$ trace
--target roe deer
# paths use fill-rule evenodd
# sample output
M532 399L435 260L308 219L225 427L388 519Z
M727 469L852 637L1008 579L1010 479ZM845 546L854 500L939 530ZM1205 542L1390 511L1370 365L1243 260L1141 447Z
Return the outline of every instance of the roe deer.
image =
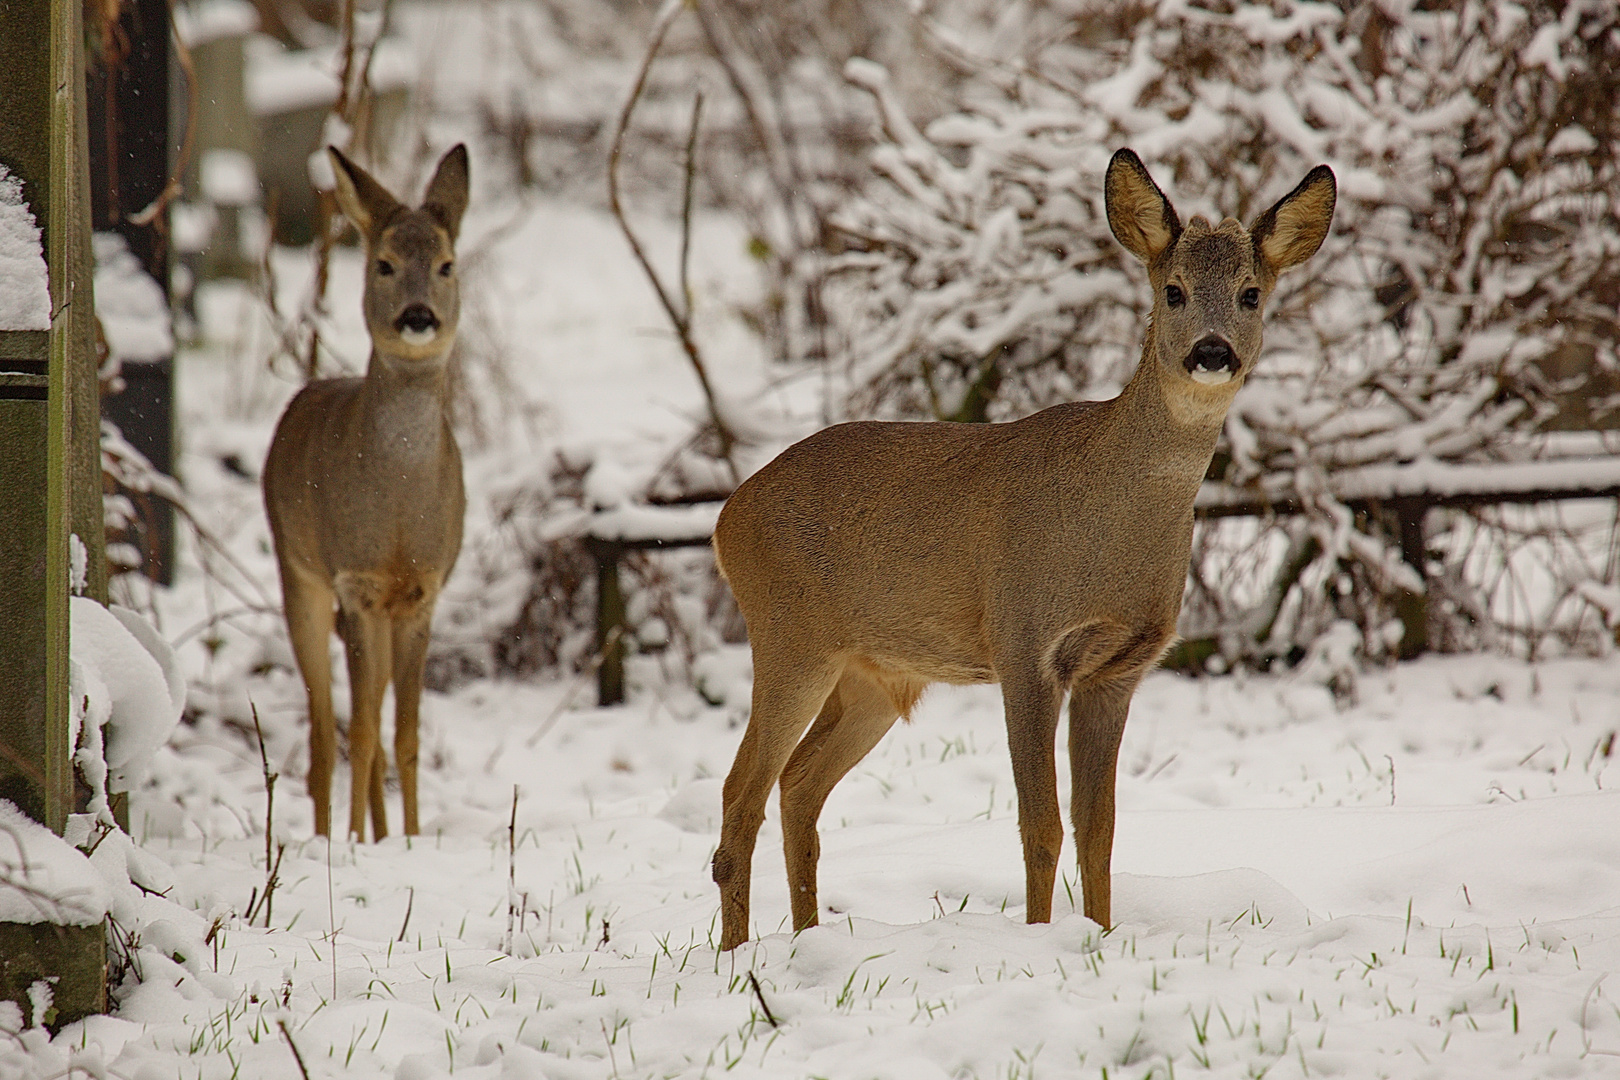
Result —
M307 691L311 726L308 789L315 803L316 833L330 837L330 793L336 746L328 645L334 627L345 644L351 687L349 749L352 785L348 831L364 840L368 796L374 838L387 835L384 801L385 755L378 745L384 692L391 678L395 689L395 749L406 834L418 833L417 787L418 713L430 624L437 597L460 552L465 504L461 461L448 416L447 366L458 323L459 297L454 245L468 197L468 156L460 144L442 158L419 209L405 207L365 171L332 148L337 202L362 236L366 261L363 312L373 347L365 376L309 382L289 403L277 426L263 471L263 491L280 572L288 633Z
M1108 222L1119 243L1145 264L1156 296L1139 367L1120 395L1108 401L1063 404L1002 424L854 422L827 428L789 448L739 487L720 513L714 536L715 553L746 620L755 664L751 716L723 790L722 835L712 865L721 896L723 950L747 940L752 856L769 791L780 776L782 826L794 928L817 924L818 816L831 789L933 683L1001 683L1025 859L1027 921L1048 922L1062 834L1054 762L1056 726L1063 694L1069 691L1072 811L1086 916L1108 927L1116 761L1130 700L1139 681L1173 640L1190 554L1194 501L1230 404L1261 351L1261 309L1281 272L1313 256L1329 231L1337 191L1332 171L1320 165L1246 231L1238 221L1181 220L1133 151L1118 151L1104 179Z

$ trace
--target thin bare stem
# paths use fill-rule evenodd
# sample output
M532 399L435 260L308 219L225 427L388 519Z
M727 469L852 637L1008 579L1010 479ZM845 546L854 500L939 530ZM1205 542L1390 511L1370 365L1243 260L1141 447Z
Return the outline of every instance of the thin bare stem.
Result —
M689 282L690 253L691 249L691 221L696 172L696 151L703 101L701 90L695 95L685 152L685 164L682 205L682 220L680 267L680 291L688 321L693 317L693 296Z
M291 1051L303 1080L309 1080L309 1072L300 1053L284 1020L278 1020L277 1025L283 1037Z
M702 355L693 337L689 312L678 308L630 225L623 209L619 176L619 167L625 135L636 106L644 92L650 69L669 30L684 7L684 0L666 0L655 22L648 48L639 68L631 90L617 120L610 149L607 174L611 209L637 260L652 286L671 323L700 383L720 444L720 455L726 461L734 482L741 480L732 453L736 438L723 416Z

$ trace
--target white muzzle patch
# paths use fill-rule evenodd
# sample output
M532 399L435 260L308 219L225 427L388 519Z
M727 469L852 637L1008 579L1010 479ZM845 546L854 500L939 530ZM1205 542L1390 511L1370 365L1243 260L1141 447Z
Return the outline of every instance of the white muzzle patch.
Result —
M400 330L401 340L411 347L419 347L427 345L434 341L438 334L437 329L433 328L414 329L410 328L404 328Z
M1213 370L1201 368L1196 368L1189 372L1193 380L1203 385L1211 386L1224 384L1232 379L1234 372L1232 368L1222 368Z

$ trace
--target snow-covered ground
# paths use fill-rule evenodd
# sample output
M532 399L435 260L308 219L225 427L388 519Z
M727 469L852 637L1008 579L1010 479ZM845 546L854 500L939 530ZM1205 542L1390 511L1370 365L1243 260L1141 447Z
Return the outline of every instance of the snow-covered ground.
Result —
M1620 1072L1620 844L1620 771L1611 768L1620 712L1620 669L1610 662L1440 658L1362 675L1352 704L1302 677L1149 678L1137 699L1122 752L1113 931L1106 934L1076 912L1080 886L1066 870L1052 925L1028 927L1010 770L996 689L937 690L836 789L823 816L822 927L792 935L774 811L761 837L753 891L757 938L730 955L716 952L718 899L706 867L716 841L720 783L739 738L747 651L738 647L713 666L739 672L722 707L649 676L626 707L592 709L586 684L475 681L425 700L421 836L369 845L315 841L302 784L301 691L268 617L251 613L197 571L195 552L176 590L157 599L166 634L178 643L203 715L179 730L133 807L136 836L173 878L166 900L147 902L139 983L126 982L115 1014L0 1046L0 1074L57 1075L71 1063L119 1077L297 1076L293 1044L311 1077L764 1077L1617 1076ZM542 408L530 448L491 444L468 454L475 502L542 445L622 446L625 472L680 429L696 391L609 221L597 212L539 204L502 241L531 254L566 232L571 259L501 257L515 378ZM231 329L249 325L241 296L224 289L203 298L211 343L182 363L187 479L216 531L257 585L238 585L247 600L275 589L255 487L220 461L254 475L289 381L270 377ZM250 697L264 720L276 784L274 839L288 843L267 927L242 917L265 882L264 790L256 743L240 731ZM364 356L352 319L357 268L344 256L333 302L338 348ZM722 268L733 239L718 226L708 250ZM740 373L751 359L741 346L720 350ZM507 947L509 895L521 909ZM514 795L516 852L507 850Z
M1445 657L1364 673L1348 699L1302 676L1150 677L1136 699L1121 756L1113 931L1078 915L1079 885L1067 861L1051 925L1028 926L1011 774L996 688L936 689L834 792L823 815L822 927L792 935L774 806L759 840L753 894L756 938L729 955L717 952L718 896L708 876L724 777L746 716L747 648L732 646L707 663L715 706L641 661L625 707L590 708L590 683L476 680L424 698L421 836L367 844L311 840L301 688L275 614L276 584L255 478L277 413L295 388L292 372L266 369L270 344L251 296L237 286L210 286L198 298L204 341L181 358L182 470L196 508L225 551L185 538L180 580L154 607L190 678L192 708L131 807L142 884L137 949L113 1015L0 1040L0 1077L231 1077L556 1078L741 1076L846 1078L1499 1077L1620 1076L1620 907L1620 666L1608 661ZM694 380L612 222L600 211L553 201L473 206L462 245L486 353L502 357L498 382L481 368L484 439L467 436L468 543L445 603L471 609L502 556L492 501L544 473L557 450L596 460L592 492L606 502L646 477L685 436L702 406ZM699 229L695 281L702 332L720 383L786 431L820 411L819 382L777 384L734 308L759 301L740 231L711 218ZM356 254L337 253L328 340L352 370L364 365ZM271 906L244 917L266 885L266 800L253 709L276 774L271 844L287 844ZM291 311L308 259L284 251L275 263ZM677 241L669 226L647 221L657 257L670 267Z

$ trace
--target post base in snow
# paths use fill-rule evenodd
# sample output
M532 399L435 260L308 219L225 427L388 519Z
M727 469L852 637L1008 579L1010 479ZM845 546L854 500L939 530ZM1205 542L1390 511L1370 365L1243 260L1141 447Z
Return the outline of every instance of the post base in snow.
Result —
M107 1010L105 925L65 926L45 923L25 924L0 922L0 1001L17 1002L26 1025L32 1022L35 1008L29 992L36 982L44 981L52 987L52 1003L42 1020L54 1034L67 1024Z

